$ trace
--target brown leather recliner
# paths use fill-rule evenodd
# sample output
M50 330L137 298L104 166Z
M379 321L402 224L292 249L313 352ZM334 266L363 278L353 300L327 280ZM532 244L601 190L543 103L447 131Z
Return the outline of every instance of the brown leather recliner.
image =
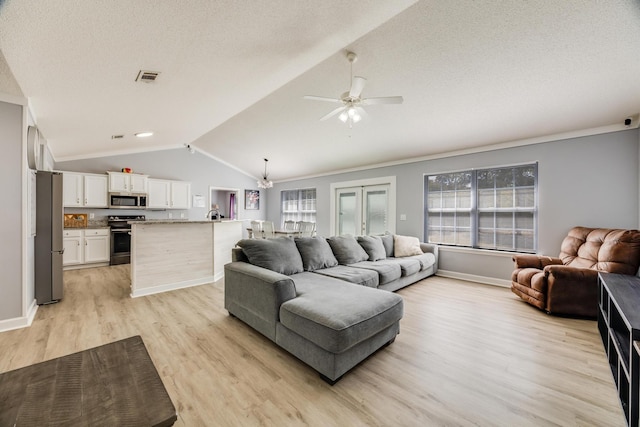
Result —
M512 291L524 300L548 313L589 317L597 317L597 275L599 271L631 275L635 275L640 265L640 230L609 229L573 227L563 241L558 258L530 254L514 256L515 269L512 274Z

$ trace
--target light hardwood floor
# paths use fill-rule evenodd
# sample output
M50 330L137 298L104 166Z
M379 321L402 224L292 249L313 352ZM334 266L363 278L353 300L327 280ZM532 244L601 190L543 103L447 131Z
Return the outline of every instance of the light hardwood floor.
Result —
M349 372L333 388L322 381L314 371L235 318L229 316L223 307L223 282L133 299L129 298L129 266L115 266L65 272L65 299L57 304L40 307L31 328L0 333L0 373L134 335L141 335L179 414L177 426L296 425L339 426L621 426L625 424L595 321L551 317L521 302L507 289L433 276L398 292L405 300L405 313L397 340Z

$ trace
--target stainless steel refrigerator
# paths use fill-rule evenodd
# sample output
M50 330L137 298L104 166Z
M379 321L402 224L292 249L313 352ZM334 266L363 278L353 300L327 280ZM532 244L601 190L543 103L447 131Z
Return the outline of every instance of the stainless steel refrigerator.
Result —
M63 178L62 173L39 171L36 174L36 233L34 250L35 254L35 297L38 305L57 302L63 298L63 228L64 224L63 205Z

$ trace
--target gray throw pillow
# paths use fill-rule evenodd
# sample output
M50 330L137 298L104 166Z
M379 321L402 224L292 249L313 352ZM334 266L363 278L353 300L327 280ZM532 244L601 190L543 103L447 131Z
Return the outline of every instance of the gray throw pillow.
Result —
M394 257L394 239L392 234L385 234L381 236L380 235L384 248L385 248L386 256L387 258L392 257Z
M386 259L386 251L382 241L381 237L377 236L358 236L357 239L358 242L367 253L369 256L368 261L375 261L379 260Z
M295 243L301 256L304 271L310 271L337 266L338 262L325 238L317 236L318 237L299 237L295 238Z
M354 236L348 235L342 236L335 236L327 238L327 240L336 258L340 264L346 265L368 260L369 256L363 248L358 243Z
M299 252L293 239L286 237L268 239L242 239L236 244L241 248L251 264L271 270L282 274L289 275L299 273L303 271L303 263Z

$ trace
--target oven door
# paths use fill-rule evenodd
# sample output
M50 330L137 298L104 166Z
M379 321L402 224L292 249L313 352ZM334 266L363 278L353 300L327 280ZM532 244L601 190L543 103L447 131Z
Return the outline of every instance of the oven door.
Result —
M110 265L126 264L130 263L131 235L131 230L123 228L121 229L111 229L111 244Z

